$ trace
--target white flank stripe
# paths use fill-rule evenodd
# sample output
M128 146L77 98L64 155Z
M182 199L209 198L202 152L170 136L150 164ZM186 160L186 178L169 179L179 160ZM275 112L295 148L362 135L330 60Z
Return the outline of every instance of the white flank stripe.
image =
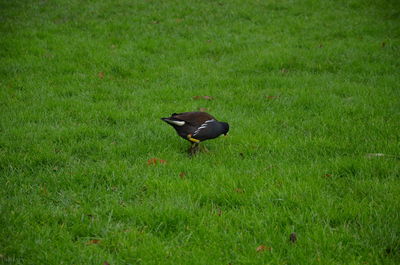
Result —
M208 120L203 123L193 134L193 136L195 136L202 130L200 129L206 128L209 122L213 122L215 120L213 119L209 120Z

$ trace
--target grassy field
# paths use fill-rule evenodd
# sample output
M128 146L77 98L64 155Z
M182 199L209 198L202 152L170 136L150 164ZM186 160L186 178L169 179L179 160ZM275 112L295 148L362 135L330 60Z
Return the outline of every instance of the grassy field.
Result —
M0 264L7 264L297 264L400 264L400 4L397 0L366 1L360 0L324 1L269 0L263 1L127 1L0 0ZM191 158L185 153L190 144L178 137L172 128L159 120L174 112L195 111L201 108L231 125L230 136L203 143L209 150ZM153 157L167 162L153 164ZM298 240L288 240L293 232Z

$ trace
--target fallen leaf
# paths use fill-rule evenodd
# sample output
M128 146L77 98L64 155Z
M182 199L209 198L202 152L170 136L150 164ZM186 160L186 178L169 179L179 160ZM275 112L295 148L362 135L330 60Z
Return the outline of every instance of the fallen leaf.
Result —
M271 100L274 99L278 98L280 96L266 96L266 98Z
M147 164L150 165L156 165L158 163L163 164L167 162L168 161L158 158L150 158L149 160L148 158Z
M155 20L151 22L153 23L151 24L159 24L161 22L157 20Z
M265 245L261 245L257 247L256 250L258 252L262 252L267 250L270 251L271 249L271 247L263 246Z
M219 207L217 210L217 215L220 216L222 215L222 211Z
M97 239L93 239L91 240L87 242L86 241L86 245L89 245L98 244L102 241Z
M157 158L150 158L152 159L148 159L147 164L150 165L158 163L157 162Z
M324 177L328 177L326 178L332 177L332 174L324 174Z
M320 43L319 48L323 48L323 45L321 44Z
M178 23L180 23L184 20L180 18L178 18L174 20Z
M111 265L106 261L104 261L103 265Z
M213 100L213 97L209 96L194 96L193 99L200 99Z
M186 174L185 172L181 172L180 171L179 176L181 179L185 178Z
M45 185L43 185L40 189L43 194L44 195L48 195L48 193L47 189Z
M287 73L289 71L287 69L283 68L279 71L281 71L281 73Z
M111 46L112 49L115 49L117 46L113 44Z
M240 188L236 188L235 191L238 193L244 193L244 190Z
M204 112L208 110L207 108L199 108L199 109L200 112Z
M105 75L104 72L99 72L98 75L99 78L102 79L103 79Z
M297 239L297 237L296 232L295 234L294 232L290 234L290 239L289 237L290 242L295 243L296 243Z
M211 40L207 40L208 43L211 43L213 41Z

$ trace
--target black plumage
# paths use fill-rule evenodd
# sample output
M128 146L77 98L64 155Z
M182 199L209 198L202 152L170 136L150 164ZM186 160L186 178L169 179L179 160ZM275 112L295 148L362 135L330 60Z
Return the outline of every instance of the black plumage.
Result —
M179 136L189 141L196 147L198 143L211 139L217 138L219 136L223 134L226 135L229 130L229 124L225 122L221 122L217 120L211 115L205 112L186 112L182 113L173 113L170 117L161 119L166 122L170 125L175 129Z

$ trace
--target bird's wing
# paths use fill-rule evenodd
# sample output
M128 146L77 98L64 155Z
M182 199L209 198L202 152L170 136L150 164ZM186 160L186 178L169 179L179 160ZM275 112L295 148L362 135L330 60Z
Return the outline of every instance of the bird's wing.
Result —
M203 141L203 140L212 139L217 137L221 134L220 127L217 121L213 119L212 119L205 122L200 126L196 129L191 137L195 139L197 139Z
M203 133L204 135L204 132L208 131L212 126L210 126L212 122L216 122L215 121L214 119L211 119L206 121L202 124L196 129L192 135L194 137Z
M200 126L204 123L209 120L215 120L215 118L211 115L205 112L186 112L184 113L174 114L173 113L172 118L179 120L181 120L194 125L198 125Z

